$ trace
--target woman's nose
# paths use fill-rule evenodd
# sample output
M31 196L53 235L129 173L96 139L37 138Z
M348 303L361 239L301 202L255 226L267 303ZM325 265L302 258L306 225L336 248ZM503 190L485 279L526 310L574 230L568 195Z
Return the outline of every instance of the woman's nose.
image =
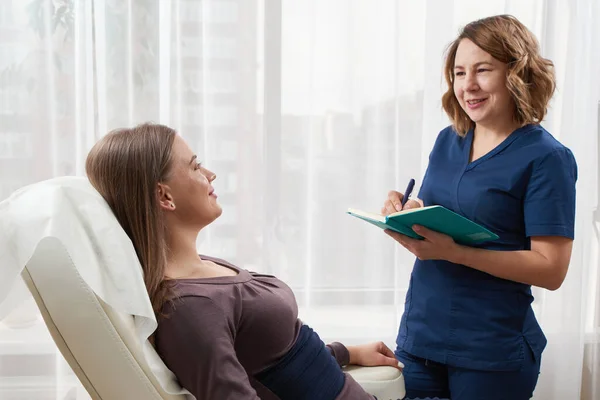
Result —
M476 78L474 74L467 74L463 82L463 90L469 92L475 91L479 89L479 87Z
M208 180L210 182L214 181L216 178L217 177L216 174L209 170L205 168L203 172L205 176Z

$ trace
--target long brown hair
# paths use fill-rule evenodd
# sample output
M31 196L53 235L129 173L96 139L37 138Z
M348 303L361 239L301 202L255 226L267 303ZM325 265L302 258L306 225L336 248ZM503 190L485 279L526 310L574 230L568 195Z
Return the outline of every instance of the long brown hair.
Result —
M163 125L146 123L132 128L125 128L112 131L95 144L87 156L86 165L86 173L91 183L107 202L121 225L133 243L144 273L144 280L156 316L161 315L161 309L170 296L172 289L164 278L167 260L166 231L163 213L159 210L157 191L158 183L165 180L170 173L172 161L172 148L176 135L175 130Z
M508 64L507 81L507 86L516 107L513 119L521 126L528 124L541 122L546 115L548 104L553 95L556 85L553 62L541 56L538 43L534 35L515 17L508 15L498 15L471 22L464 27L457 38L449 45L446 54L444 73L448 88L442 98L442 107L452 121L455 131L463 137L470 129L474 128L474 123L463 110L457 100L454 93L454 64L458 47L462 39L469 39L476 45L496 59Z

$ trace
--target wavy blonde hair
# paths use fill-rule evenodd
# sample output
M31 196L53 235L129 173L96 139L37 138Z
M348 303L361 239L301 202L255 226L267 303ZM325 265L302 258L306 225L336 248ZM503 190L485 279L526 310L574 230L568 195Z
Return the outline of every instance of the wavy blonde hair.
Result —
M454 93L454 67L457 50L460 43L463 39L469 39L476 45L496 59L508 65L507 78L507 87L515 105L513 119L521 126L533 123L540 123L546 115L549 102L554 93L556 85L553 62L541 56L538 42L534 35L519 21L511 15L499 15L478 20L467 24L461 31L459 35L448 47L446 54L444 73L448 88L442 98L442 107L451 120L455 130L460 136L464 136L469 130L474 128L475 124L461 107Z

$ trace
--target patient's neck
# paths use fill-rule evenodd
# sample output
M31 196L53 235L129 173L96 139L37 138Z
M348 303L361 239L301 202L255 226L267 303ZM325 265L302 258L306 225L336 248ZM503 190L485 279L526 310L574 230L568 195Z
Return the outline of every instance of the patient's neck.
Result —
M168 248L167 257L167 268L164 274L170 278L175 278L192 274L196 270L202 268L202 261L197 251L196 243L198 232L181 228L177 229L170 229L166 239Z

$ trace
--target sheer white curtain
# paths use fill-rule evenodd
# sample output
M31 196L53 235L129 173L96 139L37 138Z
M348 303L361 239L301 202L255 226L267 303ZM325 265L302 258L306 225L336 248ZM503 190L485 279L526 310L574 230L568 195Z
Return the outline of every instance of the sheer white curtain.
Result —
M218 175L215 185L225 214L201 235L198 243L200 252L226 258L247 268L272 273L289 283L296 293L303 320L314 326L325 340L340 340L350 343L384 339L393 348L413 259L378 230L345 216L346 207L378 210L389 189L403 190L409 178L421 179L436 133L449 122L440 109L443 51L462 25L474 19L501 13L513 13L539 37L544 54L555 61L559 88L544 126L574 151L579 165L576 241L568 278L557 292L536 290L535 309L549 339L536 396L540 399L600 399L600 302L598 189L600 66L600 5L594 0L395 1L345 0L0 0L0 201L25 184L60 175L82 175L85 156L92 144L110 129L150 120L174 126ZM0 338L0 399L87 399L37 316L31 299L20 305L18 294L0 309Z

